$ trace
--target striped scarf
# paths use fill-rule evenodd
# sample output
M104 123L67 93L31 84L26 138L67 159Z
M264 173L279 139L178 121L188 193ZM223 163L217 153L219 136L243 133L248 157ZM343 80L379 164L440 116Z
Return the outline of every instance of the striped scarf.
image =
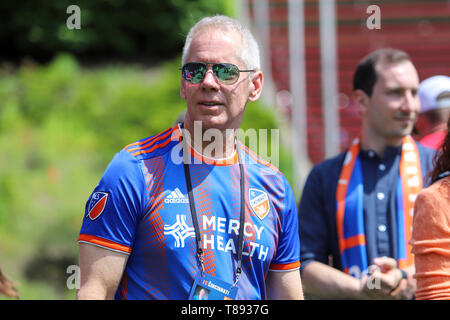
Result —
M342 265L344 272L359 278L367 271L368 266L364 220L363 203L364 192L363 187L363 177L361 161L359 156L360 148L360 138L355 138L346 155L340 175L336 192L337 206L336 219ZM413 257L408 242L411 237L411 233L414 202L418 193L422 188L422 178L418 148L411 136L406 136L402 142L402 148L399 179L396 188L396 207L398 255L397 260L399 268L403 268L413 265Z

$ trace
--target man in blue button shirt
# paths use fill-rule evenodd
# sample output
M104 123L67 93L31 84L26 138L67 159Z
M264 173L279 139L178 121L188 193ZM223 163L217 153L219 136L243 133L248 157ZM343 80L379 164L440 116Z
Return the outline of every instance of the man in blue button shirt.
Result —
M403 51L392 49L381 49L371 53L358 64L353 81L355 102L359 107L362 120L361 133L346 151L315 166L310 173L305 185L299 207L302 274L304 290L312 298L351 299L412 299L415 289L414 266L408 242L411 231L414 197L427 182L426 174L431 170L434 151L422 146L409 137L420 108L420 102L417 94L419 79L417 72L408 55Z

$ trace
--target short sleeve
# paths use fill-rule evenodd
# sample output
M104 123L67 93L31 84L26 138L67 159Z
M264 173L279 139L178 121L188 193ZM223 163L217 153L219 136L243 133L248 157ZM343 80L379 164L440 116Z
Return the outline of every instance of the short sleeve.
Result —
M140 162L126 151L121 151L115 155L105 171L103 176L86 203L85 213L78 241L89 243L109 249L129 254L131 252L134 239L136 226L143 211L145 206L145 181L140 166Z
M269 270L274 271L290 271L299 269L300 265L300 241L298 233L298 218L295 200L292 189L287 180L283 177L286 192L284 201L285 203L285 209L282 217L281 226L281 230L278 241L278 245L275 258L272 261Z

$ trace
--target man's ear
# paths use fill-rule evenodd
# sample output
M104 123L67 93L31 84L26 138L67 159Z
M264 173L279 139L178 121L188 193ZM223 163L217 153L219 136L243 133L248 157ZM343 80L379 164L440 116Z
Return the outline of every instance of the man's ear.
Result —
M259 99L260 96L262 91L263 85L263 75L261 71L255 71L251 78L250 92L249 96L249 100L253 102Z
M368 110L370 97L363 91L359 89L353 91L353 100L357 107L361 115L365 114L367 111Z

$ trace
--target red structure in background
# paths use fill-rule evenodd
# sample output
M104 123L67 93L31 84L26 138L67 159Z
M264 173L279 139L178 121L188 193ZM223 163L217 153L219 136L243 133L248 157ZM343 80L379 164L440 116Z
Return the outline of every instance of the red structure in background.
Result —
M419 73L420 80L438 74L450 75L450 0L410 0L364 1L339 0L335 2L336 10L337 33L336 37L337 49L338 93L341 140L340 150L345 150L353 137L359 134L360 122L357 109L352 105L351 98L353 72L358 62L368 53L378 48L387 47L402 49L409 53ZM319 18L318 0L309 0L304 2L305 22L305 45L306 67L308 154L313 164L324 159L323 124L321 86L321 77L327 75L321 73ZM272 77L277 91L290 90L289 73L288 0L269 0L270 30L270 52ZM381 22L381 29L370 30L366 23L371 14L366 12L368 5L376 5L380 8ZM252 1L249 1L250 15L252 15Z

